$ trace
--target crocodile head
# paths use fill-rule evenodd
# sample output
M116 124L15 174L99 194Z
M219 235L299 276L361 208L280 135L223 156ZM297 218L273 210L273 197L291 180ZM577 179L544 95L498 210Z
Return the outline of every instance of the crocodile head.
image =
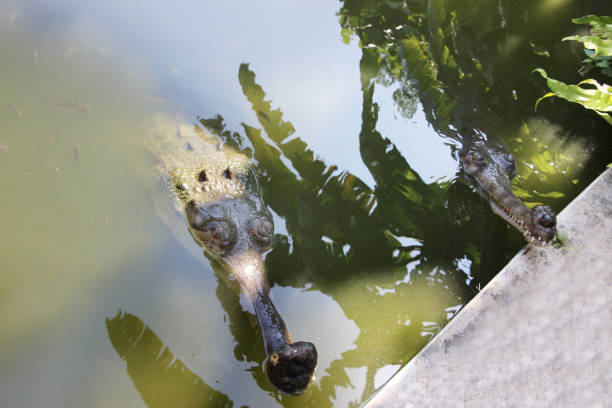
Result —
M188 169L179 169L172 174L177 193L185 205L185 210L191 233L195 240L215 258L226 262L246 251L251 251L262 254L272 248L274 239L273 234L274 228L272 218L259 194L256 178L250 166L240 161L229 161L221 165L204 164Z
M317 352L314 344L307 342L293 342L284 322L268 295L268 287L262 255L272 247L274 242L274 229L272 217L261 197L254 172L242 155L222 160L220 165L207 163L173 171L171 178L178 196L184 204L190 232L195 241L213 257L228 269L255 310L264 342L266 354L265 371L276 388L287 395L296 395L305 391L313 380L317 359Z
M462 149L458 154L465 173L475 181L478 188L489 202L494 212L498 214L522 233L528 241L537 244L544 244L553 241L556 236L556 215L549 206L538 205L530 209L525 206L512 192L510 180L515 176L516 172L513 156L498 146L487 148L483 146L474 146Z

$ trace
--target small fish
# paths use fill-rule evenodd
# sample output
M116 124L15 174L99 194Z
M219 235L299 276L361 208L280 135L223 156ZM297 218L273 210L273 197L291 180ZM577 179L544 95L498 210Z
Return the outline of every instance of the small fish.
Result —
M147 99L152 102L157 103L163 104L167 102L166 101L163 97L153 96L147 95L146 98Z
M39 56L38 50L36 49L34 49L33 55L35 63L36 62L38 62Z
M12 109L17 116L22 117L23 115L22 113L14 104L7 102L8 106Z
M169 68L170 72L171 72L176 75L182 75L182 71L179 69L173 66L172 66L170 67Z
M80 158L81 154L80 153L80 149L79 145L75 145L73 149L75 160L78 165L80 162Z
M50 100L49 103L50 104L54 106L65 108L69 110L76 111L88 111L86 112L92 111L92 108L88 106L83 105L79 105L71 102L66 101Z
M10 12L8 16L8 24L12 24L13 20L14 21L18 14L18 11L16 10L14 10Z
M0 153L4 152L8 152L8 147L4 142L0 140Z
M53 166L54 171L60 176L62 176L62 174L60 170L57 166Z

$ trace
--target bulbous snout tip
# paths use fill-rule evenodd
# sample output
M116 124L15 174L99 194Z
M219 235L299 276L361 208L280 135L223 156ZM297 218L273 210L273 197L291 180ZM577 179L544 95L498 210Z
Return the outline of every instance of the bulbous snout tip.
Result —
M556 236L556 216L552 209L548 206L542 205L537 205L532 210L532 214L534 225L533 235L537 237L539 241L546 243L553 241Z
M275 387L284 394L295 396L304 393L314 379L314 372L317 362L317 351L315 345L309 342L300 341L292 344L287 344L278 350L271 353L265 361L265 370L269 378Z

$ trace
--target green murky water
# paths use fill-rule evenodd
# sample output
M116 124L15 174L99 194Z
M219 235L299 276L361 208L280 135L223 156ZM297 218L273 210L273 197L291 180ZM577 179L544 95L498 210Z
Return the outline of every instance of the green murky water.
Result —
M521 235L504 224L461 178L454 154L467 137L486 137L502 144L516 156L518 172L514 190L528 203L546 203L559 212L611 161L610 128L596 115L563 101L546 100L534 114L534 101L546 92L543 80L530 72L539 65L557 78L576 83L582 50L559 39L578 30L569 18L590 13L612 14L611 7L596 1L421 1L268 2L233 3L184 1L153 5L143 2L94 4L42 1L0 2L0 406L47 407L357 406L406 362L524 245ZM142 147L155 115L205 122L254 158L266 201L275 214L277 245L266 259L273 299L295 338L315 342L319 352L316 384L301 397L285 397L275 392L262 371L263 345L237 293L216 276L206 261L181 245L155 212L150 160Z

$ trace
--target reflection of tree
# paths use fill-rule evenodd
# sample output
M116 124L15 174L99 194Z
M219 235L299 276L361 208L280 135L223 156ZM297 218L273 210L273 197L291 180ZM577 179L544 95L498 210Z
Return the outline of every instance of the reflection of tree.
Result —
M558 40L560 30L533 29L525 21L524 12L534 14L531 1L442 1L344 0L340 15L342 27L358 36L364 53L361 62L363 104L359 154L376 182L372 189L358 178L318 159L278 109L273 109L248 66L240 66L239 80L260 124L243 126L241 133L226 130L221 115L200 122L255 160L266 203L285 220L289 236L277 236L277 244L266 260L271 284L296 287L311 287L332 297L361 331L353 349L346 351L324 371L317 370L318 383L301 397L283 397L273 389L260 365L264 358L262 340L255 337L254 318L242 310L237 293L221 282L216 293L228 317L228 326L236 341L235 358L258 363L249 369L256 383L284 406L331 407L340 388L351 388L350 367L366 369L365 397L372 391L376 372L385 365L404 363L420 350L433 333L471 296L475 282L486 282L524 242L518 233L505 234L505 226L463 184L451 182L425 183L389 139L377 131L378 107L374 102L375 86L395 86L394 101L403 117L411 117L420 102L428 120L439 134L459 141L484 135L500 137L519 160L527 155L529 139L539 125L530 123L534 101L544 92L543 83L529 74L531 67L542 66L561 79L576 72L574 66L559 74L564 56L551 43ZM120 315L107 321L110 339L118 353L126 362L129 375L148 406L194 406L210 399L212 406L232 406L228 397L208 386L170 353L152 331L132 315ZM544 107L548 119L571 132L586 125L588 116L567 106ZM551 147L549 159L541 151L528 159L541 170L537 173L523 165L523 179L549 177L565 169L556 167L543 171L545 163L563 161ZM543 181L534 201L544 201L543 196L551 191ZM513 70L512 60L524 61L525 70ZM583 185L562 185L571 194Z
M578 0L556 4L556 10L547 10L544 3L525 0L417 0L408 2L397 0L343 0L339 15L345 41L349 42L351 33L357 36L363 53L361 65L363 87L373 82L394 87L406 107L400 111L411 111L416 99L422 104L427 120L440 135L464 142L476 138L497 138L522 161L537 167L519 166L519 176L526 184L537 187L538 193L527 194L527 190L518 191L533 202L547 202L559 210L586 185L563 175L581 172L580 166L586 155L571 157L561 149L552 149L565 141L549 140L553 146L541 141L541 122L531 120L535 100L545 92L545 83L530 71L540 66L562 79L576 79L581 56L567 47L557 47L554 33L572 31L569 17L605 11L606 7L601 3ZM584 113L575 108L556 103L548 105L542 112L548 124L554 123L566 130L556 137L588 133L591 137L606 136L605 124L595 123L593 115ZM584 176L587 182L600 171L608 158L596 157Z
M225 130L221 116L200 122L255 159L267 204L285 220L290 239L280 236L275 249L268 257L271 283L300 287L308 283L335 299L362 330L355 352L350 351L332 365L333 375L323 377L317 390L312 390L304 399L319 400L321 394L333 397L335 386L348 381L343 368L368 366L368 390L377 367L406 358L405 348L391 346L376 363L365 350L372 347L372 338L365 333L374 333L385 317L373 321L367 310L387 305L377 310L401 310L404 306L398 301L414 281L409 277L430 275L432 285L449 286L464 278L460 270L485 282L502 266L523 242L520 236L504 233L506 227L461 184L446 182L426 184L404 159L394 145L377 131L378 107L373 101L374 85L397 86L393 98L401 114L410 118L419 100L427 118L437 132L458 142L470 142L474 139L497 137L518 156L530 150L528 132L535 132L542 121L531 121L533 101L542 93L530 73L530 66L553 40L539 31L530 30L511 50L509 36L525 32L525 21L517 7L497 2L415 2L346 0L340 12L345 37L352 31L358 36L363 53L361 63L363 103L360 149L362 159L377 183L373 190L349 172L341 172L318 159L302 140L294 135L295 129L265 98L265 94L246 65L240 66L239 79L243 90L257 116L261 129L243 123L243 129L253 148L243 145L238 133ZM422 321L408 328L398 324L407 313L395 312L385 323L391 338L419 338ZM563 165L529 174L529 167L522 167L524 179L536 173L540 183L576 164L559 156L550 158ZM534 200L563 197L554 191L559 185L541 188ZM463 303L468 296L464 286L447 305ZM527 68L517 73L508 62L520 56ZM380 296L372 286L394 291L394 296ZM339 288L351 281L350 297L342 296ZM548 112L551 119L565 119L566 113ZM568 56L555 54L550 63L555 64ZM540 166L542 153L536 153L532 161ZM483 221L495 227L482 230ZM536 13L525 1L525 11ZM530 195L526 188L517 190L525 196ZM566 179L563 191L572 191ZM584 124L588 119L583 116L578 122Z
M278 235L276 247L266 259L271 284L296 287L311 287L332 297L361 330L354 349L346 351L323 372L317 370L318 383L300 397L284 397L275 392L259 366L250 369L257 384L285 406L334 406L338 388L352 386L348 368L367 368L365 397L373 390L374 375L381 366L405 362L420 350L430 336L470 297L476 282L486 282L523 244L523 239L513 231L507 234L505 225L465 185L449 181L426 184L390 141L377 131L378 109L373 97L376 85L395 86L394 101L403 116L410 118L419 102L432 126L440 135L462 142L475 138L498 137L520 159L536 164L535 169L518 166L524 183L538 185L538 194L524 187L522 195L534 194L533 201L546 201L557 208L573 195L582 184L572 185L567 177L552 186L553 177L576 166L576 160L566 160L551 148L549 154L531 148L546 122L531 119L534 101L543 93L543 84L529 74L532 66L562 67L564 57L552 44L559 38L538 27L537 7L526 1L442 1L345 0L339 14L346 38L351 32L358 36L363 53L361 63L363 104L359 154L377 184L372 189L356 177L318 159L278 109L274 110L246 64L240 67L239 82L257 117L260 127L242 124L249 146L240 133L226 130L221 115L199 122L255 161L266 203L285 220L289 237ZM253 340L252 318L241 309L238 294L222 283L216 293L229 318L229 327L236 341L235 358L260 363L264 358L261 340ZM590 124L588 115L564 105L545 110L547 120L570 132ZM554 198L555 188L569 193L569 197ZM509 62L519 60L526 68L518 71ZM548 162L561 164L546 168Z
M372 101L372 88L365 90L361 138L362 156L378 185L374 191L351 173L341 172L317 159L300 138L293 136L294 129L290 122L284 121L280 110L271 108L263 90L255 81L255 75L243 64L239 72L239 80L263 130L244 124L243 129L253 148L245 148L238 135L225 129L221 115L211 119L201 119L201 123L253 157L256 163L266 203L284 219L291 239L278 235L276 248L267 256L270 283L296 287L312 284L314 288L333 297L361 330L355 349L347 351L323 373L318 373L319 383L299 398L276 397L286 406L332 406L337 387L350 387L347 367L367 367L366 395L373 391L373 375L382 366L406 361L422 347L432 332L428 325L441 326L455 309L448 308L465 302L470 295L465 292L463 272L457 272L460 259L470 259L473 268L479 266L479 235L465 208L471 195L467 189L448 183L427 185L408 164L393 145L376 131L377 107ZM240 329L244 325L231 322L230 326L237 341L236 358L257 361L257 349L249 346L249 334ZM219 296L231 320L240 318L229 310L237 307L235 299L230 301L219 292ZM254 370L258 383L265 388L262 374Z
M144 401L150 408L157 407L163 408L170 407L232 407L233 404L226 395L212 388L185 366L180 360L176 360L171 352L150 328L134 315L119 312L114 318L106 320L106 325L111 343L120 357L126 362L127 371Z

